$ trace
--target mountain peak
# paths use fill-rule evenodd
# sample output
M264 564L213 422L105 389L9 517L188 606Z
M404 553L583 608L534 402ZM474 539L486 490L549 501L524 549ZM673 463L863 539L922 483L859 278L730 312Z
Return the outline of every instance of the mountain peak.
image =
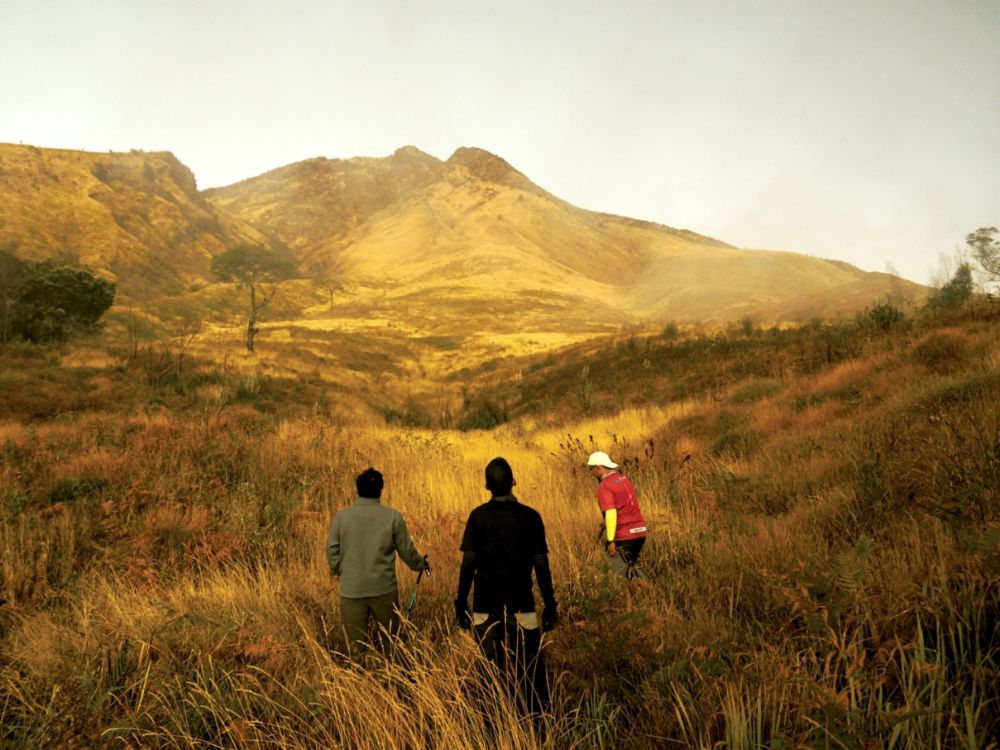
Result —
M406 145L397 149L392 156L396 158L418 159L422 161L429 161L437 163L440 161L431 155L412 145Z
M460 147L447 159L447 164L462 166L469 170L475 176L483 180L521 189L526 189L538 191L537 187L524 175L499 156L480 148L472 147Z

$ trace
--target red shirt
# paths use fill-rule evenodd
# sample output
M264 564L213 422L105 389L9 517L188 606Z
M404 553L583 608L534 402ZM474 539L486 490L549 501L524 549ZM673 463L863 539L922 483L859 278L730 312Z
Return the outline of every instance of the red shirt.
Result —
M630 540L646 536L647 530L644 518L638 506L636 491L630 480L617 472L613 472L604 476L598 487L598 502L602 513L612 509L617 510L617 524L615 534L615 541Z

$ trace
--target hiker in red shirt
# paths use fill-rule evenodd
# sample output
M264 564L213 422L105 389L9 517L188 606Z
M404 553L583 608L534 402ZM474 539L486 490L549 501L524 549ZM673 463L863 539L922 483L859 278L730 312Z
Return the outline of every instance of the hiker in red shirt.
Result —
M597 494L598 504L604 516L604 527L602 534L613 570L627 578L632 578L634 574L633 568L638 560L647 532L646 524L638 504L635 487L629 479L617 471L618 465L602 450L589 455L588 465L599 484Z

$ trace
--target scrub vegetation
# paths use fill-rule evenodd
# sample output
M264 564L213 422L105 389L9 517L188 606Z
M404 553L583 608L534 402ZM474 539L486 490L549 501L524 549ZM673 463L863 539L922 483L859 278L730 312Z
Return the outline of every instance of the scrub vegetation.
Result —
M463 373L465 409L426 386L380 411L350 407L376 397L324 379L311 342L282 340L284 365L164 346L126 350L97 341L55 349L19 343L0 350L0 745L106 747L583 748L996 747L1000 706L1000 309L977 302L923 317L868 315L848 324L766 332L747 326L711 335L684 330L593 340ZM554 711L541 728L518 718L500 686L484 675L475 644L452 624L461 530L470 509L487 498L481 470L496 454L508 457L517 478L516 494L544 515L561 622L545 639ZM339 653L338 597L322 553L332 513L352 499L354 475L371 464L387 477L383 501L401 510L432 567L394 659L351 663ZM627 584L610 576L602 563L594 485L582 463L596 449L609 451L635 481L651 531L641 564L644 578ZM401 567L401 600L408 601L415 577ZM450 338L413 343L449 353Z

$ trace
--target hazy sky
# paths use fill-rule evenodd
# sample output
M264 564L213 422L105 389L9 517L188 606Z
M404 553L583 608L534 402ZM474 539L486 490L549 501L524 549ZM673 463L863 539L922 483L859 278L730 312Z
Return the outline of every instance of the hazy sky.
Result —
M479 146L500 155L539 185L576 205L694 230L743 247L783 249L845 260L868 270L896 269L907 278L926 283L940 267L940 253L951 254L979 226L1000 224L1000 0L719 0L572 2L369 0L364 2L252 0L0 0L0 141L89 150L170 150L196 173L200 187L221 186L308 157L385 156L408 143L444 160L459 146Z

